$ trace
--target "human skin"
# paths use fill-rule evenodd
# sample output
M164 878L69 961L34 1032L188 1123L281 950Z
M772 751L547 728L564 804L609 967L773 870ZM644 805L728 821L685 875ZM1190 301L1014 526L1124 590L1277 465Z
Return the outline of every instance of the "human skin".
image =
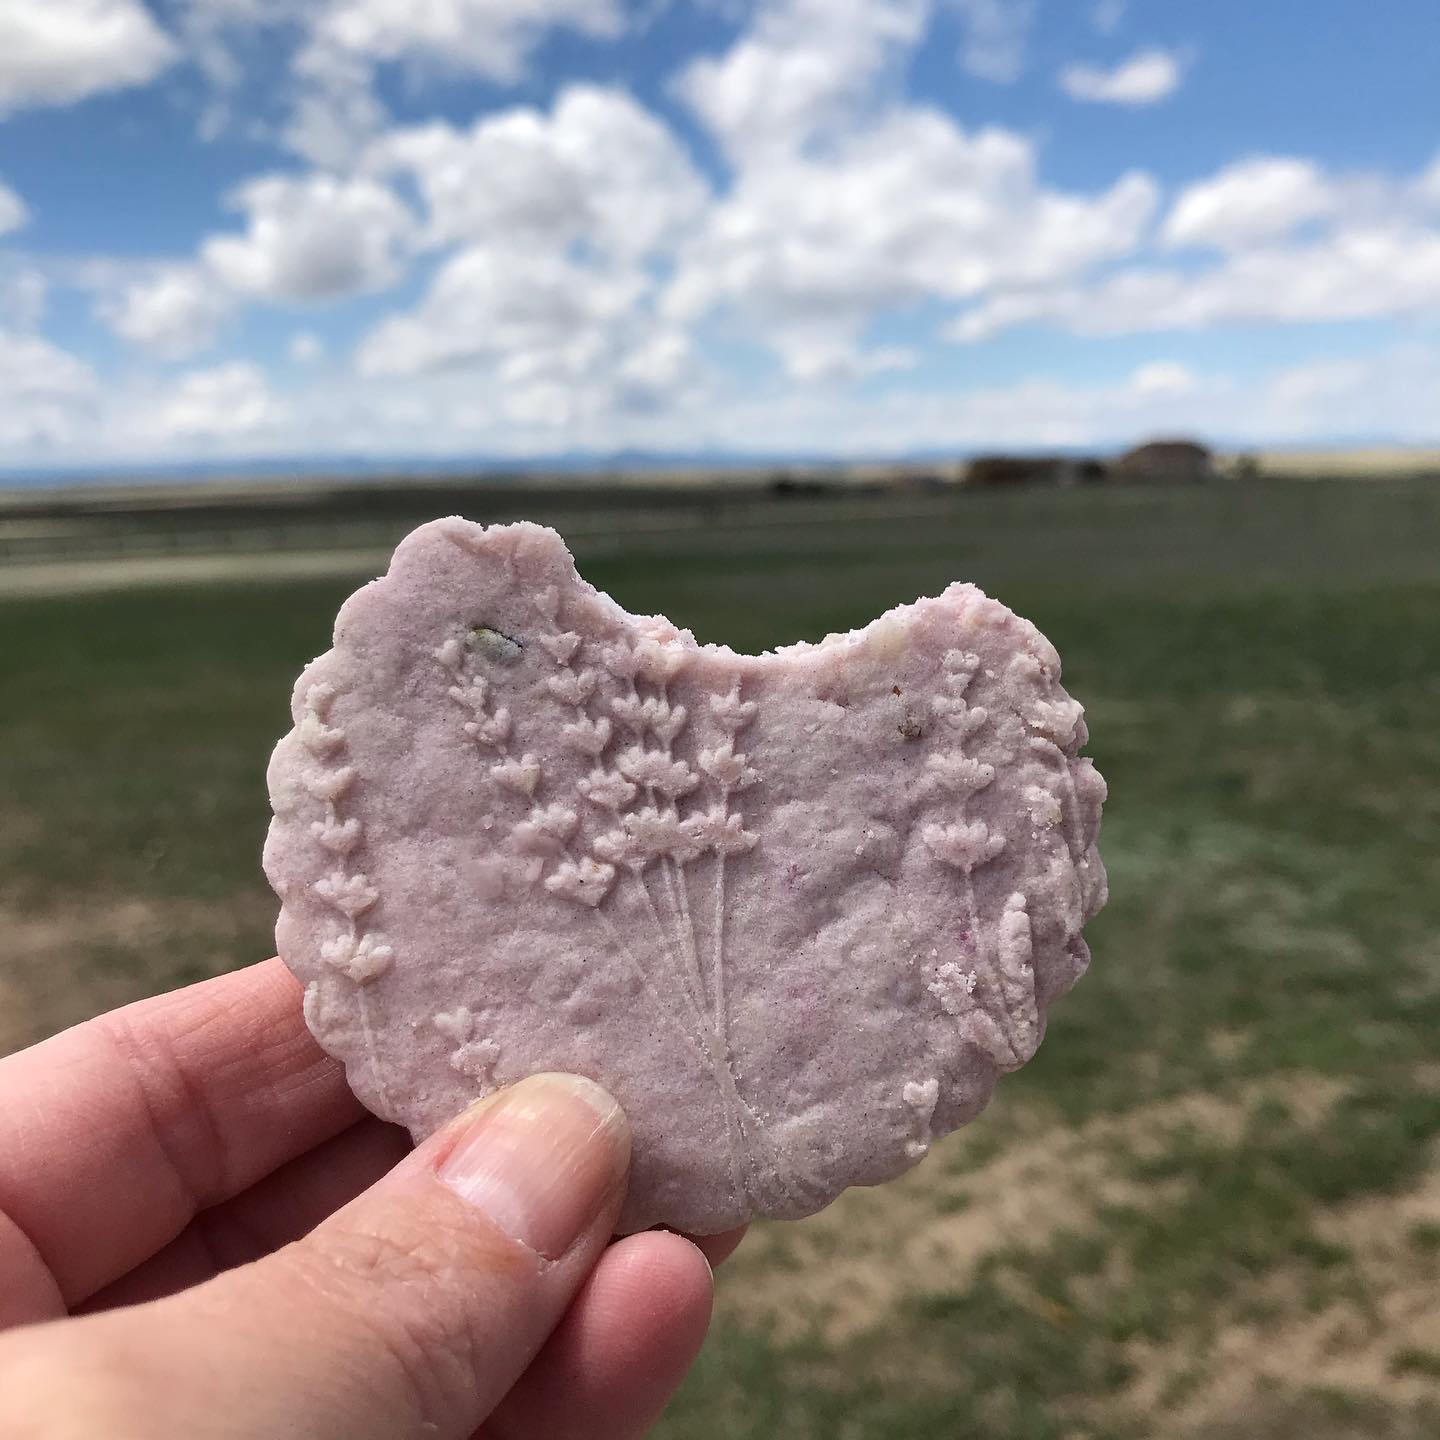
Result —
M664 1231L610 1240L624 1194L630 1139L625 1116L601 1088L569 1076L536 1076L480 1102L413 1151L403 1133L368 1116L303 1025L300 987L276 960L109 1013L0 1062L0 1425L11 1440L172 1435L217 1440L396 1440L400 1437L632 1437L647 1431L693 1360L709 1324L712 1269L738 1243L738 1232L695 1241Z

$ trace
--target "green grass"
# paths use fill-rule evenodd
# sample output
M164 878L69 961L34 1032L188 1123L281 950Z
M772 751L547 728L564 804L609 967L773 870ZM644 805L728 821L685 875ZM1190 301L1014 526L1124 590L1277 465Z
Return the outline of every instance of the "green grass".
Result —
M1372 1335L1378 1381L1369 1393L1265 1369L1238 1410L1217 1400L1215 1349L1226 1327L1253 1323L1274 1334L1339 1313L1373 1330L1396 1272L1378 1265L1366 1236L1335 1228L1351 1207L1403 1195L1433 1175L1440 1097L1440 491L1420 483L960 497L940 522L787 528L738 550L721 534L584 561L585 574L633 609L666 612L701 636L753 649L847 627L954 578L971 578L1036 621L1065 655L1066 682L1087 705L1094 757L1112 786L1102 842L1113 901L1090 929L1095 968L1056 1011L1040 1057L1003 1085L993 1111L923 1167L928 1223L963 1227L990 1204L986 1171L1024 1137L1106 1125L1105 1163L1118 1188L1041 1233L998 1240L974 1270L952 1280L941 1266L868 1323L837 1337L787 1298L807 1263L838 1267L860 1244L883 1267L897 1238L818 1230L808 1252L778 1240L765 1267L738 1262L712 1343L661 1432L671 1440L969 1435L994 1440L1148 1436L1406 1436L1433 1433L1435 1410L1413 1388L1440 1385L1431 1351ZM299 666L327 645L329 619L350 585L329 582L130 593L0 604L0 906L13 919L73 918L78 934L58 969L51 953L0 970L45 1029L106 999L244 960L263 949L272 911L256 862L265 823L263 767ZM1440 1226L1415 1217L1397 1224L1396 1246L1431 1284ZM138 938L83 925L138 896L155 910ZM1219 1096L1235 1123L1150 1118L1201 1093ZM791 1322L774 1332L755 1318L741 1290L765 1290ZM1400 1399L1383 1391L1393 1373L1411 1389Z

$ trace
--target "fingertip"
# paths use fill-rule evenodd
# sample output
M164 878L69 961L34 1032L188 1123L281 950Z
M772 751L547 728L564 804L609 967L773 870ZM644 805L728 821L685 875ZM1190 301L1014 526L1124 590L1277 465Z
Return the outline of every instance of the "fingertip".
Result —
M705 1248L689 1237L674 1232L654 1231L631 1236L613 1245L607 1255L619 1251L615 1264L626 1266L627 1280L633 1282L636 1290L650 1289L655 1298L677 1310L699 1311L703 1307L704 1324L699 1339L703 1341L704 1329L708 1324L714 1293L713 1265Z
M725 1261L737 1248L747 1232L748 1226L741 1226L735 1229L707 1236L696 1236L688 1237L704 1255L713 1269Z
M572 1436L595 1440L623 1440L643 1434L654 1423L694 1361L708 1329L713 1301L713 1274L704 1252L688 1238L671 1232L653 1231L625 1237L607 1250L551 1339L497 1411L502 1433L537 1433L559 1440Z

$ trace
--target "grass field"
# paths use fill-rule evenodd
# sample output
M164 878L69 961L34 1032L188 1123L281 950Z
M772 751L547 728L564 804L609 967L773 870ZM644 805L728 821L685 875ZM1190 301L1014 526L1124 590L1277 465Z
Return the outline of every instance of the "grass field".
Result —
M1112 786L1102 842L1113 900L1090 931L1095 967L1057 1011L1034 1064L1003 1084L989 1112L896 1186L853 1193L803 1225L760 1226L722 1278L716 1335L662 1431L671 1440L924 1436L1051 1440L1067 1437L1422 1437L1440 1425L1440 488L1389 482L1204 490L960 495L944 520L804 528L730 544L724 534L595 558L585 572L633 609L662 610L706 637L753 648L846 627L953 578L970 578L1035 620L1066 656L1066 682L1088 707L1095 758ZM0 912L8 935L0 966L0 1048L18 1044L119 1000L267 954L272 908L256 863L266 816L262 770L299 664L326 646L329 616L352 583L327 581L8 601L0 606Z

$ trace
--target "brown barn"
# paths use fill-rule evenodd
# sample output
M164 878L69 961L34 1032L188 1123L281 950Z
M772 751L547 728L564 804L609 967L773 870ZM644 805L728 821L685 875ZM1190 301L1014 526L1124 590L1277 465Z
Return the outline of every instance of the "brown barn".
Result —
M1155 440L1133 449L1111 464L1109 473L1113 480L1166 483L1198 483L1212 478L1214 473L1213 455L1205 446L1189 440Z

